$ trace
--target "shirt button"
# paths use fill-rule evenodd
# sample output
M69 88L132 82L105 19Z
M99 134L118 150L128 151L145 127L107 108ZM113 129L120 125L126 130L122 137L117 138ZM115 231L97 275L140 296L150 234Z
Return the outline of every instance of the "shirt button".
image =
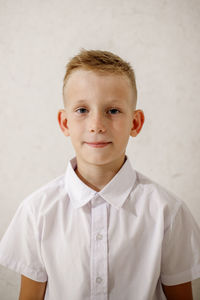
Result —
M102 282L102 278L101 277L97 277L96 280L97 283L101 283Z
M102 234L98 233L96 237L97 240L102 240L103 237Z

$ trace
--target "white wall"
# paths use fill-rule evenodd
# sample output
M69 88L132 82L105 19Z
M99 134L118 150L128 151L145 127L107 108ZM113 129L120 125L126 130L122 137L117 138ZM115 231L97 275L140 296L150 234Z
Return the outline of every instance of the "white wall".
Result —
M139 96L138 108L142 108L146 116L146 123L140 135L129 143L127 152L135 168L161 184L176 194L185 201L200 226L199 184L200 172L200 100L200 54L200 2L196 0L145 0L141 1L133 0L59 0L36 0L32 1L20 0L0 0L0 7L0 132L1 139L0 154L0 178L1 182L0 209L0 236L2 236L19 204L28 194L64 172L68 161L74 154L70 141L65 138L57 124L57 110L62 107L62 81L68 59L77 53L81 47L88 49L99 49L112 51L131 62L136 72ZM0 267L0 298L6 300L17 299L19 284L19 275ZM200 287L200 281L195 281L196 300L200 298L197 294Z

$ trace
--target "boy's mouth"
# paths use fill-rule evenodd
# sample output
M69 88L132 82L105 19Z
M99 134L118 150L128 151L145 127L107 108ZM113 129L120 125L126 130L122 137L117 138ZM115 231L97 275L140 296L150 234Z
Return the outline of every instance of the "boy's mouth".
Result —
M90 143L86 142L86 144L92 147L99 148L105 147L106 146L112 142L107 142L101 141L103 142L94 142Z

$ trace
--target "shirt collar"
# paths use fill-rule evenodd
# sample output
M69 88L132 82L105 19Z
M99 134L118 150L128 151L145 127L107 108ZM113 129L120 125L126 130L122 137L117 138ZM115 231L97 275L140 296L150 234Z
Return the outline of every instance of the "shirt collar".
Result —
M74 207L74 208L78 208L83 206L91 200L98 195L100 196L107 202L116 208L120 209L124 203L131 191L134 185L136 178L136 172L132 167L128 157L126 155L126 160L121 168L115 176L108 183L101 191L97 192L88 186L82 181L80 179L77 175L74 170L76 166L76 156L69 161L65 175L65 186Z

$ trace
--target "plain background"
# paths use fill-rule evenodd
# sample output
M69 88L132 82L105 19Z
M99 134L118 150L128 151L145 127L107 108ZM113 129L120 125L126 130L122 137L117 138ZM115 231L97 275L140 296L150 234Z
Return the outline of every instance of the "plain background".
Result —
M0 237L2 236L21 201L31 193L54 178L64 173L68 161L74 154L70 141L62 134L57 121L57 111L62 107L62 82L67 61L82 48L107 50L114 52L130 62L135 69L138 89L138 107L144 110L146 120L143 130L136 139L130 139L127 150L132 164L137 170L161 184L185 201L200 226L199 182L200 174L200 98L200 0L141 0L79 0L36 0L32 1L20 0L0 0L0 124L1 137L0 152L0 178L1 182L0 199ZM0 266L0 299L5 300L17 299L20 276ZM194 285L195 299L200 299L200 280L195 280Z

